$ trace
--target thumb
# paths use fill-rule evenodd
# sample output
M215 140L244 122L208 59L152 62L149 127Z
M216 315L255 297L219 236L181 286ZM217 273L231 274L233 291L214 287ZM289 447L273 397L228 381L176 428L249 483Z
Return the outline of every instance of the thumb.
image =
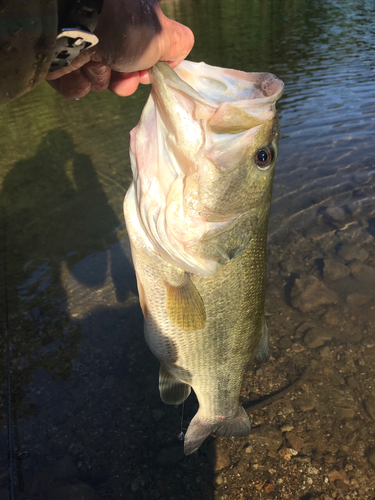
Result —
M160 34L160 53L159 60L169 62L172 67L176 67L183 59L185 59L190 52L194 44L194 36L192 32L188 27L168 18L162 13L160 20L163 28Z

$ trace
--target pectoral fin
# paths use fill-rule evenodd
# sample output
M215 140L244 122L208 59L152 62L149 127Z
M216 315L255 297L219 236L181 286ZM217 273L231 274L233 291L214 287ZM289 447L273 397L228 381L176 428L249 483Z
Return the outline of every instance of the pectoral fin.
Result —
M174 285L167 282L166 285L167 307L167 312L169 317L173 323L185 331L194 331L203 327L206 321L206 316L204 303L202 298L194 284L187 273L184 273L180 284Z
M187 384L180 381L168 372L168 371L163 364L161 364L159 374L159 389L161 398L164 403L169 404L173 404L178 405L182 403L189 395L191 391L191 387Z

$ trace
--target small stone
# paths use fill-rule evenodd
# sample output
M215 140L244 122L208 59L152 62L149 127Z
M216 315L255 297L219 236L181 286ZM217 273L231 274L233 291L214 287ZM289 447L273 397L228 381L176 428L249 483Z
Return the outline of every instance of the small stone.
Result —
M361 261L365 261L369 256L368 252L364 249L356 246L354 245L349 245L345 244L340 247L340 248L338 252L338 255L344 259L346 261L357 260Z
M330 382L331 380L332 385L337 386L343 385L345 384L345 380L342 376L337 373L333 373L330 377Z
M364 401L364 408L367 414L374 420L375 420L375 401L372 399L369 398Z
M362 262L353 262L349 264L349 268L351 273L354 278L360 281L367 282L373 284L375 281L375 269L369 266L364 265Z
M310 474L315 475L319 473L318 469L317 469L314 467L308 467L307 471L309 475Z
M324 259L324 263L323 274L325 280L329 283L344 278L350 274L350 268L336 259L332 259L326 258L328 259Z
M258 442L264 446L265 446L267 450L272 450L276 451L281 445L283 440L280 432L275 428L271 426L267 425L261 425L261 426L253 430L252 434L249 435L248 439L253 442Z
M211 440L207 446L206 450L206 454L212 466L215 471L219 471L228 467L231 465L231 461L229 455L221 445L215 440Z
M291 460L291 457L297 455L298 453L299 452L291 448L281 448L278 452L280 456L286 460Z
M320 280L314 276L304 276L296 280L291 292L291 302L292 306L305 313L309 312L323 305L336 304L339 299L338 295L333 291L326 287L326 285Z
M344 491L349 491L349 485L348 485L343 481L339 479L334 481L334 485L338 488Z
M305 446L305 444L304 440L292 432L287 432L285 435L289 445L292 448L298 452L299 451Z
M297 400L296 399L296 404L301 411L305 412L313 410L316 406L316 403L314 399L310 398L301 398Z
M218 474L220 475L216 476L215 480L216 484L221 485L223 482L223 476L222 474Z
M341 418L346 418L350 419L354 418L355 414L355 411L351 408L340 408L338 412L340 414Z
M332 326L335 326L339 324L340 320L339 316L338 315L335 311L331 310L330 310L323 316L323 320L328 324Z
M313 328L307 332L303 340L308 347L312 349L319 347L324 345L326 341L328 341L332 339L332 334L326 331L319 328Z
M264 486L265 493L266 492L268 494L275 490L275 486L273 484L269 483Z
M329 347L328 346L324 346L320 351L320 356L324 359L326 359L330 357L331 355L331 351Z
M368 452L367 457L367 459L370 465L375 468L375 448L373 448Z
M349 361L344 364L342 368L344 373L357 373L357 368L355 365L354 361L351 358Z
M155 422L157 422L163 418L166 414L166 412L160 409L153 409L151 412L153 418Z
M335 482L337 480L341 480L346 483L349 484L350 484L346 474L344 470L332 470L332 471L328 473L328 477L331 482Z
M339 207L330 207L325 210L324 215L326 217L336 222L341 222L345 220L346 215L344 211L344 210Z
M352 389L357 389L359 386L358 382L356 380L353 376L349 377L348 376L347 382L348 386Z
M284 432L289 432L293 430L294 428L294 426L289 424L283 424L285 425L281 426L281 431Z
M246 445L245 452L249 454L252 453L253 449L254 448L250 445L248 445L247 447Z
M367 295L356 293L352 293L348 295L347 294L346 300L347 304L351 307L359 307L368 303L371 299L371 297Z

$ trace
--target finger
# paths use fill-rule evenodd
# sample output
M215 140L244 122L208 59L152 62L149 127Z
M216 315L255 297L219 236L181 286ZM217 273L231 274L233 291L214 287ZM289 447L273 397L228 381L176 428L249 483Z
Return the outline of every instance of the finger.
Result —
M82 69L83 73L91 84L91 91L95 92L99 92L103 91L107 89L111 79L111 69L103 64L94 62L91 61L83 66Z
M65 97L72 98L80 98L84 96L91 91L91 83L83 72L81 68L73 72L63 76L56 80L51 81L47 82L60 93Z
M175 21L168 18L163 13L161 20L163 28L160 41L160 60L170 62L171 67L175 67L184 59L185 59L190 52L194 44L194 36L191 30L187 27Z
M123 73L115 71L112 71L111 77L111 81L108 87L111 91L118 95L123 97L132 95L137 89L140 82L139 72L127 73Z

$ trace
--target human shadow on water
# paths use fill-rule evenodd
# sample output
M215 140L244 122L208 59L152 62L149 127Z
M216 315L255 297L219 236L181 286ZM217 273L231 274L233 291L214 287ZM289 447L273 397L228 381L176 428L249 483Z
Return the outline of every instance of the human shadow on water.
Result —
M116 236L116 230L122 223L110 205L89 156L78 152L70 134L63 130L55 129L47 133L38 146L34 155L27 159L17 162L4 178L0 201L2 222L5 226L5 239L8 316L8 331L11 344L12 405L15 436L15 455L23 446L20 419L27 417L33 419L45 405L42 392L37 404L30 400L30 394L37 391L38 378L42 372L49 373L55 380L72 378L72 364L76 360L82 334L78 325L70 321L66 292L62 282L62 274L67 270L74 275L76 281L91 289L98 291L109 277L114 286L115 301L120 303L136 291L135 279L129 280L124 270L130 267L129 259L124 254ZM7 405L6 391L7 369L5 355L0 360L0 423L6 425ZM89 276L74 271L76 263L89 254L99 251L101 258ZM7 467L6 458L0 457L0 491L7 478L2 473ZM6 433L2 425L0 440L2 444L6 442ZM112 266L115 260L118 265L115 273ZM23 489L22 481L19 477L18 488Z

